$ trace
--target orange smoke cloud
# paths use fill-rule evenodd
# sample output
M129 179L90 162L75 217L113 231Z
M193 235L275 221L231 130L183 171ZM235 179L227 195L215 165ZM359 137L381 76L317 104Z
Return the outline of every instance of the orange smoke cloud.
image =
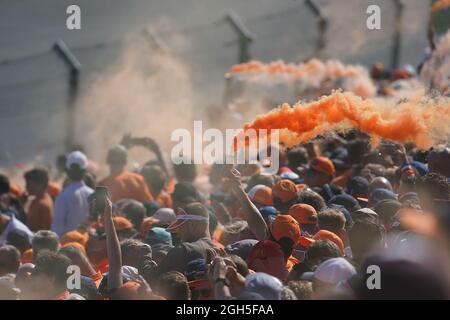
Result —
M435 143L448 139L450 132L450 101L444 98L426 99L419 99L402 102L394 106L386 106L378 104L371 100L364 100L352 93L336 91L330 95L323 97L317 101L305 104L298 103L291 108L287 103L266 114L258 116L253 122L244 124L244 130L255 129L257 133L259 129L279 129L280 140L288 146L307 141L331 131L342 132L353 128L368 134L376 141L381 138L401 143L408 142L414 142L421 148L428 148Z
M371 80L367 69L361 66L353 65L345 65L341 62L337 60L331 60L324 62L316 59L312 59L307 62L299 64L287 64L280 60L265 64L259 61L254 60L246 63L235 65L228 71L232 75L265 76L270 80L270 77L279 76L285 76L291 79L303 81L308 86L314 88L331 80L332 87L339 88L352 92L364 98L372 97L376 95L376 88ZM342 83L338 83L339 78L348 80Z

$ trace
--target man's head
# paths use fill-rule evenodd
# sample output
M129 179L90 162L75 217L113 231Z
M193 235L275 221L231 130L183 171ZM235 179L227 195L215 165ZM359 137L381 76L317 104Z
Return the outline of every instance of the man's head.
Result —
M173 193L172 192L173 208L176 209L182 207L190 203L200 201L200 195L194 186L189 182L180 182L175 185L175 187Z
M311 188L317 187L321 187L325 184L330 183L334 176L336 171L333 162L329 158L323 157L315 157L310 161L308 169L306 172L305 181L307 185Z
M179 208L179 212L177 216L177 220L168 227L168 231L176 232L181 240L185 242L192 242L196 241L201 238L206 237L210 237L209 230L209 215L208 211L204 205L195 201L194 203L189 204L182 208Z
M9 178L5 175L4 174L0 174L0 195L6 194L10 192L10 182Z
M109 166L112 173L118 173L124 170L125 167L127 163L127 151L125 147L121 145L117 145L109 150L107 156L106 161Z
M419 196L422 208L425 210L433 212L436 210L435 200L450 200L450 185L445 176L435 173L428 173L418 179L416 188Z
M35 267L32 274L32 281L37 295L39 299L50 299L67 290L67 281L69 274L66 272L71 263L70 259L64 255L48 251L44 251L38 255L35 261Z
M447 146L439 146L430 152L427 158L428 164L428 168L430 172L438 173L448 178L450 177L450 148Z
M117 205L120 212L122 214L133 224L133 229L139 230L143 220L146 214L146 209L142 203L133 199L123 199L118 202Z
M314 234L317 230L317 225L318 219L316 210L311 206L307 204L299 203L293 205L289 210L288 214L292 216L299 224L302 232L306 231L309 234Z
M20 229L15 229L11 231L10 231L7 236L7 244L11 245L15 247L22 253L30 248L31 246L30 238L26 232Z
M88 164L88 160L85 154L80 151L73 151L67 155L66 162L65 167L66 165L66 171L68 176L71 181L79 181L83 180Z
M379 188L388 190L392 191L393 189L391 184L388 179L387 179L384 177L376 177L370 182L369 187L369 194L371 194L374 190Z
M317 212L324 210L326 207L326 203L322 196L321 196L317 193L311 190L304 190L299 193L297 203L301 203L311 205L316 211Z
M191 296L191 292L189 286L186 276L179 272L175 271L171 271L163 274L157 279L155 287L155 292L159 295L163 297L168 300L190 300Z
M192 183L195 179L197 175L197 171L196 166L195 164L179 163L181 164L175 164L173 167L176 179L180 182L188 182Z
M141 173L145 180L147 185L151 191L156 193L156 194L162 191L165 185L166 181L166 176L163 170L159 166L155 165L147 165L142 168Z
M350 244L352 251L353 259L358 262L362 262L365 256L371 252L375 248L381 245L384 238L385 228L380 224L371 219L363 218L361 219L357 219L348 233Z
M36 168L26 172L24 175L25 180L26 184L26 188L27 192L31 195L38 196L44 194L47 188L49 179L47 170L41 169Z
M345 227L345 217L343 213L335 209L327 209L318 213L318 225L319 229L323 230L327 230L332 232L339 236L341 235Z
M147 244L135 239L125 239L120 244L121 248L122 260L122 265L131 266L140 269L143 265L145 261L152 258L152 251L151 247Z
M337 245L333 242L329 240L315 240L308 248L306 254L306 258L309 263L314 266L319 264L328 259L333 258L340 257L342 256L341 251Z
M32 240L33 258L36 259L40 252L46 250L52 252L57 252L59 248L59 238L57 234L52 231L48 230L40 230L33 236Z
M10 245L5 245L0 247L0 277L5 275L9 273L16 273L20 265L20 260L21 256L19 251L14 246Z
M287 260L292 253L293 248L299 241L301 235L300 231L300 226L298 222L290 215L277 215L274 221L270 225L270 230L273 238L281 247L285 255L285 257Z
M272 189L272 197L274 206L280 211L286 213L292 205L296 203L298 198L298 190L296 185L292 181L284 179L275 183Z
M62 248L57 252L67 257L71 260L71 265L76 265L81 268L80 269L82 275L89 275L91 271L92 270L88 270L90 263L87 257L80 248L75 246L75 243L68 243L68 245Z
M287 275L285 255L281 248L279 244L273 241L269 240L263 240L254 245L250 251L249 256L247 261L248 267L254 271L259 272L263 272L271 275L280 279L285 279Z

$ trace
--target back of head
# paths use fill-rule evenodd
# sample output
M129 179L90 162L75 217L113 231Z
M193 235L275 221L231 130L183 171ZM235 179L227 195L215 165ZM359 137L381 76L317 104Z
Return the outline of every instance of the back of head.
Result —
M337 235L340 235L344 228L346 219L343 213L335 209L327 209L318 213L318 223L319 229L331 231Z
M69 153L66 158L66 163L65 165L67 174L71 181L81 181L84 177L88 164L88 160L85 154L80 151L74 151L70 153Z
M175 205L181 205L191 202L199 201L200 200L200 196L198 192L194 186L191 183L187 182L180 182L175 185L175 188L172 194L172 199L174 203L174 208L176 209Z
M335 243L329 240L316 240L308 247L306 256L309 263L313 265L317 265L328 259L342 256L340 249Z
M40 251L46 250L52 252L57 252L59 248L59 239L58 235L54 232L49 230L40 230L33 236L32 241L33 256L36 258L39 255Z
M24 231L19 229L15 229L11 231L10 231L7 236L7 244L14 246L20 251L23 252L31 247L31 245L30 240L28 234Z
M304 190L299 193L297 203L302 203L310 205L318 212L321 211L326 208L326 203L324 199L317 193L311 190Z
M376 177L370 182L369 187L369 194L373 192L374 190L379 188L384 189L386 189L392 191L392 186L388 179L387 179L384 177Z
M427 173L427 174L419 178L417 182L417 192L419 196L421 203L422 207L426 210L435 211L435 206L434 204L435 200L450 200L450 184L445 177L437 173Z
M119 210L126 218L132 222L134 229L139 230L142 222L146 214L146 209L142 203L133 199L123 199L117 203Z
M0 174L0 195L2 195L10 192L10 182L9 178L5 175L4 174Z
M195 179L197 175L197 171L196 166L195 164L181 163L179 164L175 164L173 167L176 179L181 182L193 182Z
M142 168L141 173L149 187L154 190L160 191L163 189L166 182L166 177L164 171L159 166L155 165L147 165Z
M20 261L21 257L20 253L18 249L11 245L2 245L4 246L0 246L0 276L3 276L9 273L16 273L20 265Z
M124 166L127 162L127 151L125 147L121 145L117 145L109 150L107 156L106 162L110 165Z
M159 276L156 282L155 289L156 293L161 296L168 300L190 300L190 290L189 286L188 281L185 275L177 271L170 271Z
M357 261L361 261L365 255L369 254L371 250L381 245L384 238L385 230L383 226L375 221L371 219L365 218L356 219L352 227L349 231L348 234L353 255L353 258Z
M24 175L25 180L28 181L33 182L38 185L46 188L48 184L49 179L47 170L38 168L36 168L26 172Z
M42 251L37 257L35 261L35 267L33 271L33 277L37 276L41 274L45 275L45 276L54 280L55 289L60 290L65 290L67 285L67 279L69 275L67 272L68 267L72 264L69 258L61 254L54 252L46 251Z

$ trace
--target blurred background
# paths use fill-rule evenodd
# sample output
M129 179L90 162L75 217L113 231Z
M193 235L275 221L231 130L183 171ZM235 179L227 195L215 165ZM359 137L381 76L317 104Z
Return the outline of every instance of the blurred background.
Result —
M418 0L404 1L400 19L396 0L316 0L315 5L303 0L129 0L125 1L97 0L68 1L62 0L0 0L0 166L6 168L22 166L32 161L44 164L51 163L73 143L89 144L87 154L102 161L103 152L124 133L151 135L168 142L170 138L170 130L188 123L193 119L202 119L209 107L222 104L224 90L224 75L232 65L251 58L267 62L279 59L297 63L312 57L327 59L335 58L347 63L369 66L379 61L389 66L409 64L418 65L427 43L427 31L430 1ZM66 7L75 3L81 7L81 30L66 30ZM366 25L366 8L374 3L381 7L381 30L367 30ZM58 42L69 50L80 64L78 72L66 62L54 45ZM446 30L449 20L447 10L436 18L436 31ZM394 46L397 27L396 21L400 21L400 41L398 48ZM327 27L321 38L319 29L325 18Z

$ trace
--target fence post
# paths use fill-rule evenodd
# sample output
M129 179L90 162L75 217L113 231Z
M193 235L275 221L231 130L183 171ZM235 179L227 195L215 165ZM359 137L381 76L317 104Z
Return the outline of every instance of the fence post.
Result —
M66 117L66 128L65 147L66 151L70 151L73 146L74 142L75 128L75 107L79 89L79 76L81 69L81 64L75 56L71 51L63 40L59 40L54 44L53 49L61 58L69 68L70 72L69 79L69 88L67 104Z
M251 59L249 51L249 47L250 43L255 39L253 35L244 24L240 18L231 10L226 14L226 20L233 28L238 35L239 47L239 55L238 59L239 63L245 62Z
M400 59L400 53L402 37L402 22L403 18L404 4L402 0L393 0L395 7L395 28L393 38L393 44L392 55L391 68L392 70L396 69L399 65Z
M317 26L319 34L316 47L316 51L315 55L319 58L323 58L326 45L326 35L328 28L328 18L324 15L320 6L313 0L304 0L307 6L318 19Z

